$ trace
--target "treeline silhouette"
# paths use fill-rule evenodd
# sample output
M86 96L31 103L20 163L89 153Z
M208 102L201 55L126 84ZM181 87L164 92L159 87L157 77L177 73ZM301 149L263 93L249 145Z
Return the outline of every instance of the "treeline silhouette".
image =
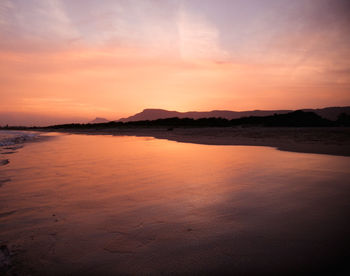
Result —
M203 118L199 119L183 118L178 118L178 117L162 119L124 122L116 122L114 121L106 123L89 124L68 124L56 125L45 127L31 127L27 128L23 127L3 127L3 129L85 129L99 129L121 127L166 127L170 130L175 127L227 127L242 126L281 127L325 127L350 126L350 115L344 113L339 115L337 120L333 121L323 118L315 113L298 110L287 114L276 114L269 116L260 117L256 116L244 117L230 120L223 118Z
M202 118L198 119L184 118L181 119L176 117L163 119L139 121L123 122L112 122L96 124L75 124L57 125L49 127L50 128L58 129L63 128L102 128L125 127L205 127L221 127L244 126L282 127L316 127L339 126L350 126L350 115L344 113L339 116L337 121L331 121L320 116L312 112L305 112L300 110L285 114L275 114L271 116L257 117L258 116L242 117L243 118L229 120L224 118Z

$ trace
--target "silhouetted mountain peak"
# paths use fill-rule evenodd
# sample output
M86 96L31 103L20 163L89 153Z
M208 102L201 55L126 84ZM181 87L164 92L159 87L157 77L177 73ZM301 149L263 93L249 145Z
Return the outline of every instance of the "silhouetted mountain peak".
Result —
M143 112L154 112L163 111L167 111L169 110L154 108L147 108L142 111Z
M92 124L103 123L109 122L110 121L106 119L101 117L96 117L96 118L88 123Z

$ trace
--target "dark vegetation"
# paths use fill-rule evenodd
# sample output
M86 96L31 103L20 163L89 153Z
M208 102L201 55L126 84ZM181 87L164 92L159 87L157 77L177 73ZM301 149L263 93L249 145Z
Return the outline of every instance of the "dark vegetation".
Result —
M183 118L181 119L176 117L163 119L125 122L115 121L106 123L90 124L67 124L44 127L4 127L1 129L83 129L94 129L117 128L123 127L127 128L142 127L167 127L168 130L172 130L175 127L226 127L243 126L247 127L251 126L272 127L325 127L350 126L350 115L344 113L340 114L337 120L333 121L323 118L315 113L298 110L296 111L285 114L276 114L269 116L260 117L256 116L244 117L230 120L223 118L203 118L199 119Z

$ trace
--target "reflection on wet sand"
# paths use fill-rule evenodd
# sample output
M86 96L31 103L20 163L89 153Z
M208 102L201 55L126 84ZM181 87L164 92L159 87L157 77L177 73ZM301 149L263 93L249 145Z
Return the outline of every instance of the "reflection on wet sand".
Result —
M2 177L13 180L1 188L0 201L1 225L0 238L14 255L11 259L12 266L6 273L29 272L34 275L60 275L64 274L83 275L147 274L173 273L178 274L204 274L233 273L237 275L290 274L325 271L333 272L342 268L349 246L347 220L350 208L349 200L350 158L346 157L282 152L271 148L259 147L198 145L146 138L73 135L60 135L56 139L30 144L11 156L11 166L1 166Z

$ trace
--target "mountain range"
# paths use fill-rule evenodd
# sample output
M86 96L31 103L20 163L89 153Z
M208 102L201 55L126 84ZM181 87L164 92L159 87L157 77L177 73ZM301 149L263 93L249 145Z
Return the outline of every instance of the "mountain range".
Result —
M190 118L194 119L205 118L218 117L225 118L230 120L244 117L257 116L269 116L275 114L284 114L289 113L295 110L264 110L242 111L238 111L216 110L204 112L199 112L195 111L187 112L170 111L162 109L144 109L143 111L132 116L126 118L122 118L116 121L125 122L136 121L151 120L171 118L175 117L182 118ZM302 111L309 112L313 112L319 115L324 118L335 121L341 113L350 114L350 106L346 106L344 107L330 107L318 109L302 109Z

